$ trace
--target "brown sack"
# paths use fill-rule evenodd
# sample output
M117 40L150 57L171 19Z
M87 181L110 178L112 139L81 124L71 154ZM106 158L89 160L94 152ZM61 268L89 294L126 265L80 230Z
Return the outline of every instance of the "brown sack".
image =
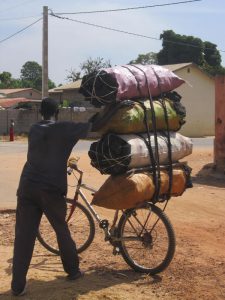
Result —
M126 209L134 207L139 204L145 201L150 201L154 195L155 189L152 176L150 173L136 173L129 176L126 175L110 176L100 188L94 195L92 202L91 204L110 209ZM173 181L171 193L172 196L177 196L181 195L184 191L186 187L186 177L185 172L181 169L175 168L177 169L173 169ZM161 171L160 174L161 182L160 191L160 195L168 193L169 187L169 174L165 171Z
M182 195L186 187L186 176L185 172L181 169L173 169L173 179L171 193L172 196L178 196ZM168 193L169 187L169 176L167 172L165 171L161 171L160 174L161 182L160 191L160 195L162 195Z

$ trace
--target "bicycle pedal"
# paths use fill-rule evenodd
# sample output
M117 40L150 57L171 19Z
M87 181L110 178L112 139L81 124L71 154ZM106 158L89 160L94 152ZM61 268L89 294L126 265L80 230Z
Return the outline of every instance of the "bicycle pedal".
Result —
M113 250L113 255L120 255L120 251L119 247L114 247Z
M99 225L99 227L103 229L107 229L109 225L109 224L108 220L102 220Z

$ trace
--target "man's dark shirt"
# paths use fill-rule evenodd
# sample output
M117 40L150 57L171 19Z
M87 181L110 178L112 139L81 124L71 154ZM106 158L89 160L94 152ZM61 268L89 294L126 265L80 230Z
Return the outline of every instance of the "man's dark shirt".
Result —
M42 121L31 126L28 138L28 150L27 161L24 166L21 176L20 182L17 194L20 195L24 184L31 184L38 188L51 191L57 191L64 195L67 193L67 161L74 146L78 141L78 140L86 137L91 127L91 123L56 122L52 121Z

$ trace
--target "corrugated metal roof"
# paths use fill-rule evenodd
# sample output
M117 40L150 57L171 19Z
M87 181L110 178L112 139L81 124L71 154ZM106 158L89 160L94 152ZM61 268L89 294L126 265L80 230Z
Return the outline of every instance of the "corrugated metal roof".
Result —
M31 100L26 98L3 98L5 99L0 99L0 106L4 108L8 108L13 107L19 103L31 102Z
M0 89L0 93L7 94L9 94L19 92L26 90L32 90L32 88L18 88L16 89Z
M173 64L169 65L165 65L161 66L164 67L168 69L173 72L181 69L188 66L192 65L194 64L190 62L188 63Z
M70 89L79 89L81 85L81 81L83 80L80 79L74 82L69 83L55 88L52 90L56 92L57 91L65 90Z

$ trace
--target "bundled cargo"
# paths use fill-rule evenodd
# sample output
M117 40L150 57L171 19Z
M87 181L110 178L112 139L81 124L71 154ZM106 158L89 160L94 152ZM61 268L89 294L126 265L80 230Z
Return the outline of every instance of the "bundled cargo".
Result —
M83 77L79 92L83 94L87 100L88 100L94 105L98 107L109 104L113 102L130 99L134 99L147 98L161 95L162 93L171 91L180 86L185 81L169 70L161 66L155 65L138 65L127 65L117 66L110 68L103 68L98 72L89 74Z
M133 134L125 135L107 134L98 141L91 144L88 154L91 160L91 164L103 174L110 174L115 175L124 173L133 168L140 168L146 166L152 165L153 163L150 156L148 144L148 134L137 135ZM192 153L192 143L191 139L175 132L170 132L169 135L171 147L171 152L172 162L176 162L179 160ZM168 146L168 138L167 133L160 132L157 136L157 141L160 165L164 165L169 163ZM155 157L155 148L156 148L154 136L152 133L150 136L150 146Z
M130 100L127 100L111 105L106 106L103 111L98 114L98 119L101 119L102 123L106 124L101 128L100 132L105 133L109 132L121 134L127 133L139 133L146 132L146 124L150 130L154 129L153 128L152 116L152 112L149 100L135 102ZM179 101L175 102L167 98L156 100L153 102L153 106L156 120L156 130L167 130L167 128L172 131L176 131L180 129L183 124L185 123L186 111L183 105ZM165 114L168 114L166 119Z
M95 205L110 209L125 209L132 208L146 201L151 201L152 198L155 192L155 188L153 178L151 173L143 172L145 173L135 173L129 176L124 174L116 176L110 176L103 184L100 188L94 195L92 202L93 205ZM178 196L182 195L186 188L190 187L190 168L185 165L181 167L177 167L173 169L171 192L171 196ZM160 173L160 180L161 182L159 194L162 197L169 192L169 176L167 171L163 170Z

